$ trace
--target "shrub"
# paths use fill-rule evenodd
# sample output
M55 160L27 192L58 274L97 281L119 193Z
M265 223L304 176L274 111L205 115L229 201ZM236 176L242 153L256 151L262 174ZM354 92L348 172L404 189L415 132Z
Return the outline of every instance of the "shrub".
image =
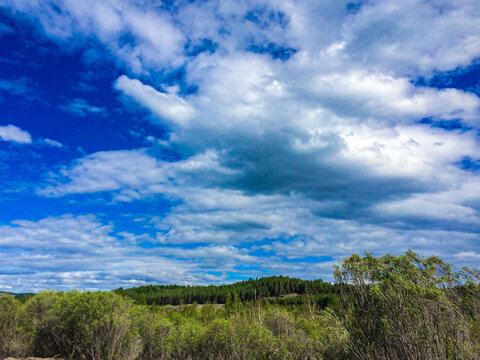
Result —
M59 356L68 359L98 359L107 360L111 359L122 360L136 359L140 351L140 339L136 335L132 326L131 303L120 296L110 292L99 293L89 292L54 292L50 291L41 293L27 301L24 316L24 329L31 337L31 353L36 356L47 357Z
M173 323L166 317L164 315L146 307L137 307L134 312L140 338L141 336L143 347L140 355L140 359L145 360L158 360L169 359L170 353L169 344L168 340L173 328Z
M4 358L8 356L21 356L25 354L25 342L23 334L18 330L18 313L21 305L19 301L15 300L13 296L0 296L0 358Z
M477 345L472 340L470 322L472 316L463 311L464 305L460 290L465 281L438 257L423 258L410 251L400 256L387 255L377 258L368 253L362 258L356 254L344 260L341 265L335 269L335 279L341 286L339 313L349 333L349 347L355 359L416 359L422 360L437 359L478 359Z

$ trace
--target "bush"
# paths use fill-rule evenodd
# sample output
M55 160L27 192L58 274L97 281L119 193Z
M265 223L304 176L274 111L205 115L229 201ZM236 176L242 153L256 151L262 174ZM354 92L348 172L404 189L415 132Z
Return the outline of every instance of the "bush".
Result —
M105 360L109 359L124 360L136 359L141 349L139 337L135 334L132 323L130 302L120 296L110 292L99 293L71 291L73 292L44 292L39 294L27 301L24 313L24 331L30 335L31 354L42 357L50 357L59 356L68 359L100 359Z
M247 359L282 359L282 343L264 326L256 322L240 316L235 316L227 319L216 319L209 327L205 335L204 339L203 355L198 359L230 359L234 360Z
M19 301L15 300L13 296L4 296L0 295L0 358L4 358L8 356L21 356L25 354L25 341L23 335L18 328L18 313L21 305Z
M202 359L197 355L200 354L203 348L204 335L206 328L201 323L194 319L190 318L191 319L178 323L168 338L169 350L169 359L185 360Z
M173 323L166 317L164 315L146 307L137 307L134 312L134 315L136 320L139 333L143 344L142 351L139 358L143 360L161 360L170 358L169 337L173 329Z
M438 359L478 359L478 347L471 334L471 325L472 315L465 312L465 305L460 291L464 286L466 273L462 277L437 257L423 258L410 251L400 256L386 255L377 259L368 253L362 258L356 254L344 260L341 266L335 269L335 279L341 286L339 313L349 334L349 347L354 358L359 359L417 359L421 360ZM473 286L477 286L473 280L469 278Z

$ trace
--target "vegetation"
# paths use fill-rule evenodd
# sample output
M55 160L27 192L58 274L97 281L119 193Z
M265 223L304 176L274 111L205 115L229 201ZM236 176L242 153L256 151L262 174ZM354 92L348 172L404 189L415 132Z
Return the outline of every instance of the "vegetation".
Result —
M386 255L382 257L352 255L334 270L336 285L280 277L268 278L215 287L181 287L177 286L147 287L109 292L43 292L23 300L8 296L0 297L0 359L9 356L38 356L80 360L85 359L119 360L208 359L465 359L480 359L480 272L467 269L456 273L438 257L423 258L412 252L400 256ZM195 300L197 295L223 304L186 304L188 299ZM167 297L183 305L163 305ZM277 297L295 292L297 296ZM301 284L307 285L302 291ZM312 284L320 284L317 289Z
M320 295L332 295L337 293L337 287L329 283L319 280L311 281L283 276L273 276L259 279L251 279L227 285L213 286L197 286L193 287L189 286L169 285L152 285L126 289L121 288L114 291L118 294L126 296L134 300L136 304L153 305L151 304L163 305L172 304L170 305L190 304L195 302L199 304L211 303L216 304L225 304L227 297L237 294L241 302L248 302L263 298L274 297L278 297L290 294L309 295L313 294ZM303 304L303 297L301 296L294 300L296 304ZM327 301L325 297L322 301Z
M341 285L340 305L338 313L349 335L348 340L352 356L359 359L480 359L480 340L478 329L480 318L480 273L466 269L461 272L455 272L438 257L423 258L410 251L400 256L386 255L377 259L368 253L363 257L354 255L344 260L341 267L335 269L335 281Z
M24 300L34 295L31 293L19 293L1 292L0 290L0 298L3 297L13 297L20 300Z

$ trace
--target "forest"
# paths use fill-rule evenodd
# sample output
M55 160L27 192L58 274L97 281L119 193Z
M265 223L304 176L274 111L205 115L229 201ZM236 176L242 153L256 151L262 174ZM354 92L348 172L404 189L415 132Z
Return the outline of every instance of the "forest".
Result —
M165 285L152 285L126 289L121 288L113 291L118 294L129 297L137 304L152 305L175 305L196 303L201 304L211 303L212 304L225 304L230 297L238 296L240 301L244 302L248 302L266 298L274 302L279 302L295 304L302 304L304 300L304 295L314 295L319 302L332 301L338 289L335 285L319 280L310 281L284 276L272 276L259 279L251 279L232 284L215 286L193 286Z
M150 286L101 292L68 291L64 292L48 291L16 298L11 294L0 295L0 358L34 356L73 360L84 360L251 359L432 359L480 359L480 270L466 268L456 270L436 256L424 257L409 251L401 255L387 255L376 257L369 253L349 256L334 268L334 285L320 280L308 281L281 276L247 280L235 284L215 286Z

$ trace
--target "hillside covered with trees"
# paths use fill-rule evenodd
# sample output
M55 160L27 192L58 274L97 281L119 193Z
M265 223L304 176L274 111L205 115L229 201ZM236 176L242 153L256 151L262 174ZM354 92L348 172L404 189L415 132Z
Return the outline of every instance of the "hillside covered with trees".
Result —
M283 276L274 276L257 279L251 279L232 284L215 286L190 286L168 285L152 285L126 289L121 288L113 291L118 294L129 297L138 304L150 305L154 304L159 305L169 305L190 304L194 303L203 304L207 303L218 304L225 304L230 299L236 296L243 302L248 302L266 298L274 298L269 301L296 304L302 304L304 300L303 295L314 295L318 301L324 301L333 300L334 295L338 292L338 287L322 280L305 280ZM283 301L275 298L287 295L298 295L298 296L286 298Z
M265 278L216 287L145 287L107 292L48 291L20 300L10 296L0 297L0 358L35 356L74 360L114 359L118 360L217 359L345 359L479 360L480 354L480 271L466 268L456 272L437 257L422 258L412 251L400 256L386 255L381 257L352 255L334 269L335 285L318 281L310 282L284 277ZM174 301L194 300L195 296L216 296L218 303L225 292L225 305L157 305L156 299L167 300L167 295ZM302 303L275 303L274 296L294 291L304 297ZM318 306L314 295L330 295L336 299L324 307ZM258 290L257 299L251 299L251 288ZM151 305L146 305L148 299L152 299Z

